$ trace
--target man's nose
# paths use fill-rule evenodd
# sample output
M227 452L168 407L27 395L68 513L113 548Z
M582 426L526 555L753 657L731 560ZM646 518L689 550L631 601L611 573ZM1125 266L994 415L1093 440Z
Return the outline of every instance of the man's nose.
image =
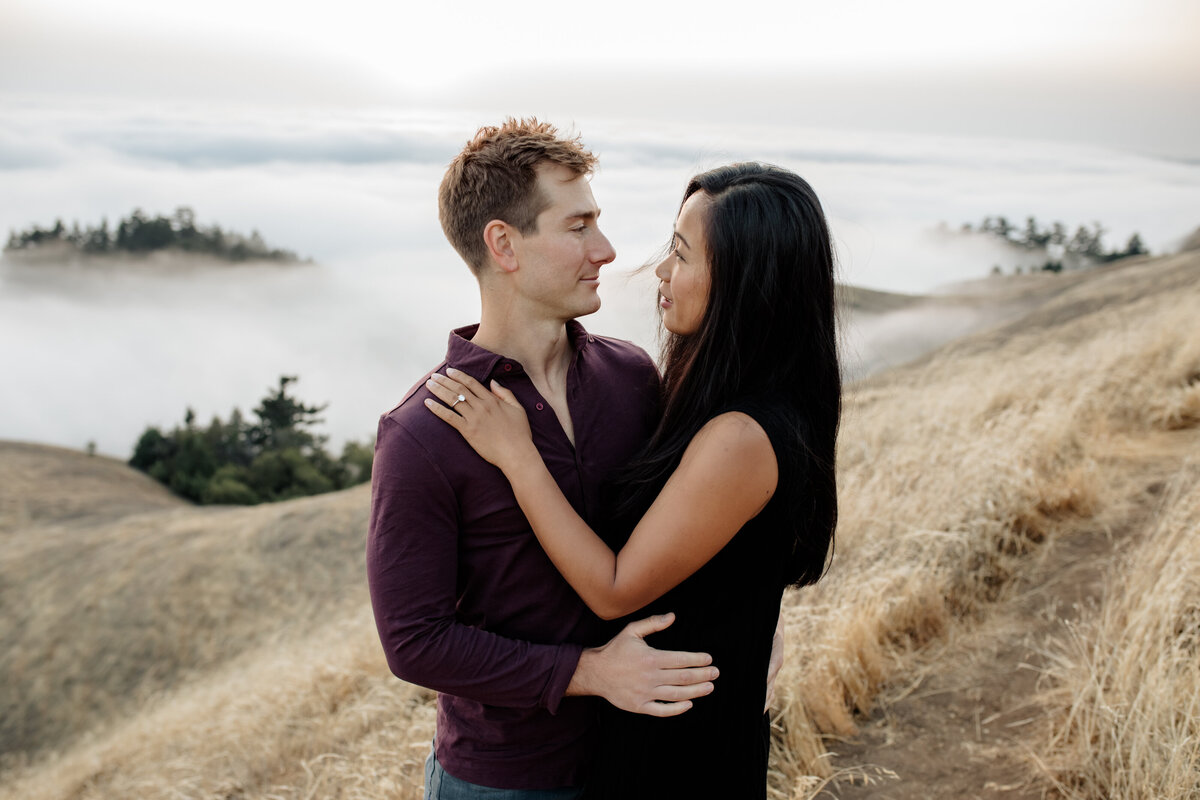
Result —
M600 232L599 240L596 244L596 248L593 254L592 262L602 265L610 263L615 259L615 250L605 235Z

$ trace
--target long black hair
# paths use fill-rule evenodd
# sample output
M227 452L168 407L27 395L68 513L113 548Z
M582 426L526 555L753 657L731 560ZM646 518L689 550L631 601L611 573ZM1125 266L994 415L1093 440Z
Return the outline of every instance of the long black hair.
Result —
M810 184L788 169L757 163L734 163L695 176L685 189L683 201L700 191L712 198L703 218L711 286L706 310L696 332L686 335L667 334L664 344L663 416L648 445L626 473L628 507L646 508L680 462L684 451L701 426L736 401L759 398L782 410L789 440L776 449L781 479L774 500L785 504L784 518L794 525L793 557L787 573L790 584L812 583L823 573L832 545L837 516L835 453L841 405L841 379L835 326L833 250L823 210ZM794 480L784 482L786 463Z

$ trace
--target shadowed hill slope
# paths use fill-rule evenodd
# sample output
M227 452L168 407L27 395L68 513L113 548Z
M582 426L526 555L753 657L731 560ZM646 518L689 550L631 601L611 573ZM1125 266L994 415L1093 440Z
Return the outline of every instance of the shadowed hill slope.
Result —
M0 441L0 536L7 532L35 525L72 523L86 525L118 518L139 512L179 507L187 504L171 495L161 484L117 460L101 456L88 456L77 451L34 444Z
M856 313L880 314L908 308L923 301L921 296L894 293L839 283L836 287L836 301L841 309Z
M1060 274L1039 273L1017 276L998 276L949 286L933 294L921 296L897 294L843 285L838 287L839 316L842 327L843 368L849 380L860 380L872 374L910 362L950 342L1021 319L1032 311L1093 277L1092 273L1073 272Z
M1131 259L1086 271L1051 275L1017 276L990 295L996 303L1020 305L1024 311L1019 316L980 333L964 337L904 365L901 369L919 371L932 361L987 353L1014 342L1022 344L1026 351L1046 345L1048 336L1058 345L1078 344L1083 337L1095 334L1089 326L1071 326L1072 322L1108 309L1195 288L1197 255L1190 253L1152 259L1142 258ZM987 282L959 287L967 295L976 287L983 292L987 291ZM895 380L895 375L880 379L885 382Z
M195 507L172 498L145 477L121 464L48 450L41 459L27 447L0 449L6 468L67 462L75 471L55 472L55 480L39 485L35 471L28 471L23 506L33 523L9 534L0 563L0 675L0 753L30 755L46 747L60 747L101 721L129 712L145 699L215 667L253 646L309 633L307 623L363 607L366 597L363 557L369 488L360 487L333 495L254 507ZM105 496L112 486L109 502L87 517L86 497Z

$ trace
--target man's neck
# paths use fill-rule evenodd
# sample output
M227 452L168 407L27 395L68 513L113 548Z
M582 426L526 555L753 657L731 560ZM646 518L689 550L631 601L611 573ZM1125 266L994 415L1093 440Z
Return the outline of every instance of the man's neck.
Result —
M490 351L518 361L535 384L552 392L565 386L566 375L573 351L564 320L536 318L514 313L491 313L485 304L478 329L472 339L473 343Z

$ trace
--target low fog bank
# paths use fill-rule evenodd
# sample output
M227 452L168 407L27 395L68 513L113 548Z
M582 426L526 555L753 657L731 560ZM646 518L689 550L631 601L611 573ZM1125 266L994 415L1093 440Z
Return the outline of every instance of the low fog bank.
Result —
M0 260L0 338L15 345L1 349L0 437L83 449L92 441L100 452L125 459L145 426L173 427L191 406L200 426L238 406L247 415L283 373L301 377L294 392L307 403L328 404L322 427L336 449L347 439L370 439L379 415L399 401L410 386L443 358L448 330L478 320L476 284L454 254L441 247L414 258L409 251L323 265L231 265L198 257L161 255L145 259L108 258L52 266ZM868 305L845 310L843 338L846 375L852 380L917 357L951 339L1012 317L1015 307L953 298L908 299L898 310L876 297ZM655 278L648 272L635 273L612 268L601 273L602 311L582 320L589 330L633 341L654 355L658 352Z
M181 422L189 405L205 426L214 414L226 417L235 404L246 414L285 373L301 377L295 393L308 403L328 403L323 429L335 441L370 438L376 420L444 347L445 329L477 317L477 299L452 274L404 267L404 260L393 254L326 267L207 264L191 258L183 270L143 262L47 267L0 262L0 338L20 345L0 349L0 374L4 374L0 438L29 440L82 448L92 440L103 453L127 459L139 434L148 424L170 427ZM404 302L408 296L457 298L444 304Z
M1011 302L992 305L966 304L959 298L927 298L909 307L883 313L873 313L850 310L843 315L842 353L844 377L849 381L859 380L877 372L909 362L953 340L1013 319L1029 308L1025 305Z
M425 252L392 252L330 265L231 265L193 257L107 258L98 262L51 265L0 260L0 338L11 345L0 349L0 438L54 444L83 450L92 441L101 453L127 459L137 438L148 424L168 428L181 423L189 405L201 426L237 406L247 415L283 373L300 376L294 393L307 403L328 404L321 429L336 448L345 440L372 438L379 415L397 403L411 385L443 358L449 329L478 321L478 289L464 266L447 247ZM602 277L605 310L584 322L591 329L633 340L650 350L654 348L653 282L612 271Z

